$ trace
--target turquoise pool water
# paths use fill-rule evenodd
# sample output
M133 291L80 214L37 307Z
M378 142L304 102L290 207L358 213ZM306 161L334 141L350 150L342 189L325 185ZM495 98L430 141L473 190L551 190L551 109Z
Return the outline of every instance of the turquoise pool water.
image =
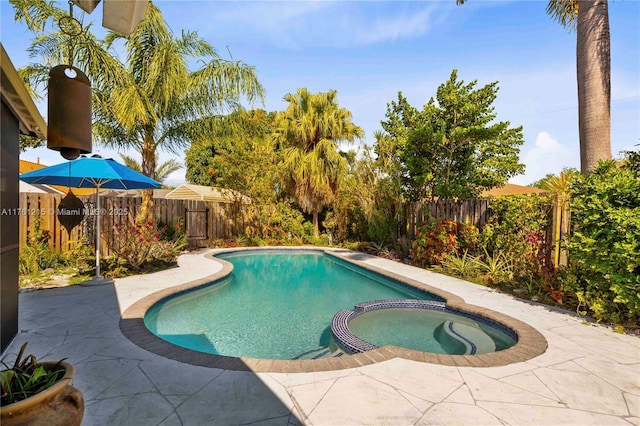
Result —
M331 322L333 315L341 309L352 309L356 303L373 300L402 298L409 299L442 300L435 296L404 286L396 282L320 252L262 251L239 252L217 256L234 264L234 270L229 277L206 287L175 296L152 307L145 316L145 325L157 336L174 344L203 352L239 357L278 359L291 359L332 346Z

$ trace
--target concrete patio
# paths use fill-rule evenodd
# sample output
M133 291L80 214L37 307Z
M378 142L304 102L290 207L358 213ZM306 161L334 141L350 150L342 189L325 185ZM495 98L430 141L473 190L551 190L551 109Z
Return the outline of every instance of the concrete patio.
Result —
M77 369L73 385L83 392L86 406L83 425L280 425L429 424L498 425L505 424L640 425L640 338L615 333L609 328L590 324L575 315L517 299L470 283L383 259L370 257L361 261L459 295L469 303L489 308L528 323L543 334L550 346L544 354L524 362L489 368L455 367L423 363L398 358L358 368L312 373L258 373L199 367L164 358L140 348L124 337L119 328L120 315L135 302L153 292L215 273L221 265L204 257L204 253L194 253L179 257L179 267L157 273L115 280L115 285L92 287L79 286L20 293L20 333L4 355L16 353L22 343L29 341L28 352L47 359L67 358Z

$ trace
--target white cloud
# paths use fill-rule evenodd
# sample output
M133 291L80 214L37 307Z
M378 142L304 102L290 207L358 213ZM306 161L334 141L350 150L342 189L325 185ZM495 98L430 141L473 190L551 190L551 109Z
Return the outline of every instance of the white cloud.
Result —
M396 4L391 9L387 3L370 2L364 8L360 2L340 2L324 1L319 2L258 2L242 3L230 5L226 4L220 9L220 3L216 3L217 10L211 14L204 11L202 16L214 16L215 25L207 25L212 31L221 32L240 32L257 35L252 40L286 49L298 50L311 47L337 47L341 48L370 45L382 42L421 36L428 32L434 23L443 22L442 16L450 9L435 2ZM435 16L435 11L443 12ZM233 26L227 26L233 21Z
M355 42L358 44L371 44L384 41L391 41L403 38L407 38L425 34L430 28L433 7L429 7L416 13L408 14L402 14L395 16L387 16L382 19L378 19L373 22L360 22L360 24L356 29Z
M579 154L578 150L565 146L552 137L547 131L538 132L534 145L535 146L522 154L521 160L526 166L526 171L524 175L518 176L510 179L510 183L525 185L529 184L544 177L547 173L559 173L563 168L570 167L579 168Z

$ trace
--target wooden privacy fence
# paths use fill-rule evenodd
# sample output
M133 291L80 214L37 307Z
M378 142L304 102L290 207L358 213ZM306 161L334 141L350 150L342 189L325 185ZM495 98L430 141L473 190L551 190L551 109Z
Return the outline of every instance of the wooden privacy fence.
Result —
M154 220L159 224L184 224L188 242L191 246L206 247L215 239L229 238L241 232L245 228L243 209L233 204L192 200L154 199ZM27 244L38 228L47 233L49 246L54 250L67 251L77 243L94 244L95 238L94 228L95 224L95 196L78 197L85 203L85 217L81 224L74 228L70 235L61 225L56 214L58 206L64 195L52 194L20 193L20 207L16 213L20 216L19 242L21 247ZM116 223L119 227L126 226L132 222L140 210L141 197L101 197L101 253L107 256L111 254L107 242L113 235L113 230Z
M179 222L184 224L189 245L197 247L207 247L216 239L226 239L234 237L259 224L252 223L247 219L246 206L236 204L191 200L155 199L154 208L154 218L157 223L170 224L174 225ZM94 226L95 220L95 196L80 197L85 204L86 211L91 213L68 235L56 217L56 211L63 196L51 194L20 193L20 209L14 213L20 216L19 242L21 247L28 243L38 227L49 234L48 244L53 249L63 251L69 250L77 241L93 245L95 240ZM438 219L448 219L482 228L489 218L490 199L472 199L470 200L450 200L408 204L404 206L404 215L399 224L399 236L405 236L411 240L415 238L417 228L430 217ZM114 225L125 226L134 219L140 210L141 197L101 197L102 229L101 252L107 256L111 254L107 243L113 235ZM553 208L553 224L550 231L552 241L560 241L569 231L568 208ZM553 258L555 263L566 264L566 255L558 243L554 248Z
M405 205L405 212L404 216L405 222L402 227L401 232L405 232L405 236L411 239L415 237L417 228L430 218L451 220L475 226L480 229L488 220L488 210L490 199L471 199L469 200L447 200L433 201L425 203L419 202Z

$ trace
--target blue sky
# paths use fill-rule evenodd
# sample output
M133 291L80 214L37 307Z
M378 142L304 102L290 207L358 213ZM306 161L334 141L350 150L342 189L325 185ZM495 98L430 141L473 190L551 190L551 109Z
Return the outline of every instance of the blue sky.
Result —
M528 184L548 173L557 173L565 167L579 167L579 152L575 58L575 36L545 14L546 1L491 1L470 0L465 6L456 6L454 0L410 2L335 1L331 2L221 2L183 1L156 1L173 31L196 30L200 36L215 46L220 54L255 66L267 93L264 105L255 105L270 110L280 110L286 107L282 97L302 86L314 91L338 90L340 105L352 111L354 122L364 128L367 137L361 143L371 143L389 102L401 91L415 107L422 107L456 67L460 79L477 81L482 85L498 80L500 89L495 105L499 120L524 126L525 143L519 158L528 167L525 174L512 179L513 183ZM622 150L638 149L640 141L640 1L617 1L609 2L612 72L611 139L614 156ZM25 50L32 36L14 22L10 3L1 0L1 41L17 68L30 62ZM62 160L55 152L42 148L26 151L20 158L54 165ZM98 29L102 10L100 6L84 20L95 20ZM184 170L173 174L167 183L180 184L184 175ZM118 158L115 152L94 146L94 152ZM171 154L163 153L161 160L171 158ZM39 110L46 114L46 105L42 103Z

